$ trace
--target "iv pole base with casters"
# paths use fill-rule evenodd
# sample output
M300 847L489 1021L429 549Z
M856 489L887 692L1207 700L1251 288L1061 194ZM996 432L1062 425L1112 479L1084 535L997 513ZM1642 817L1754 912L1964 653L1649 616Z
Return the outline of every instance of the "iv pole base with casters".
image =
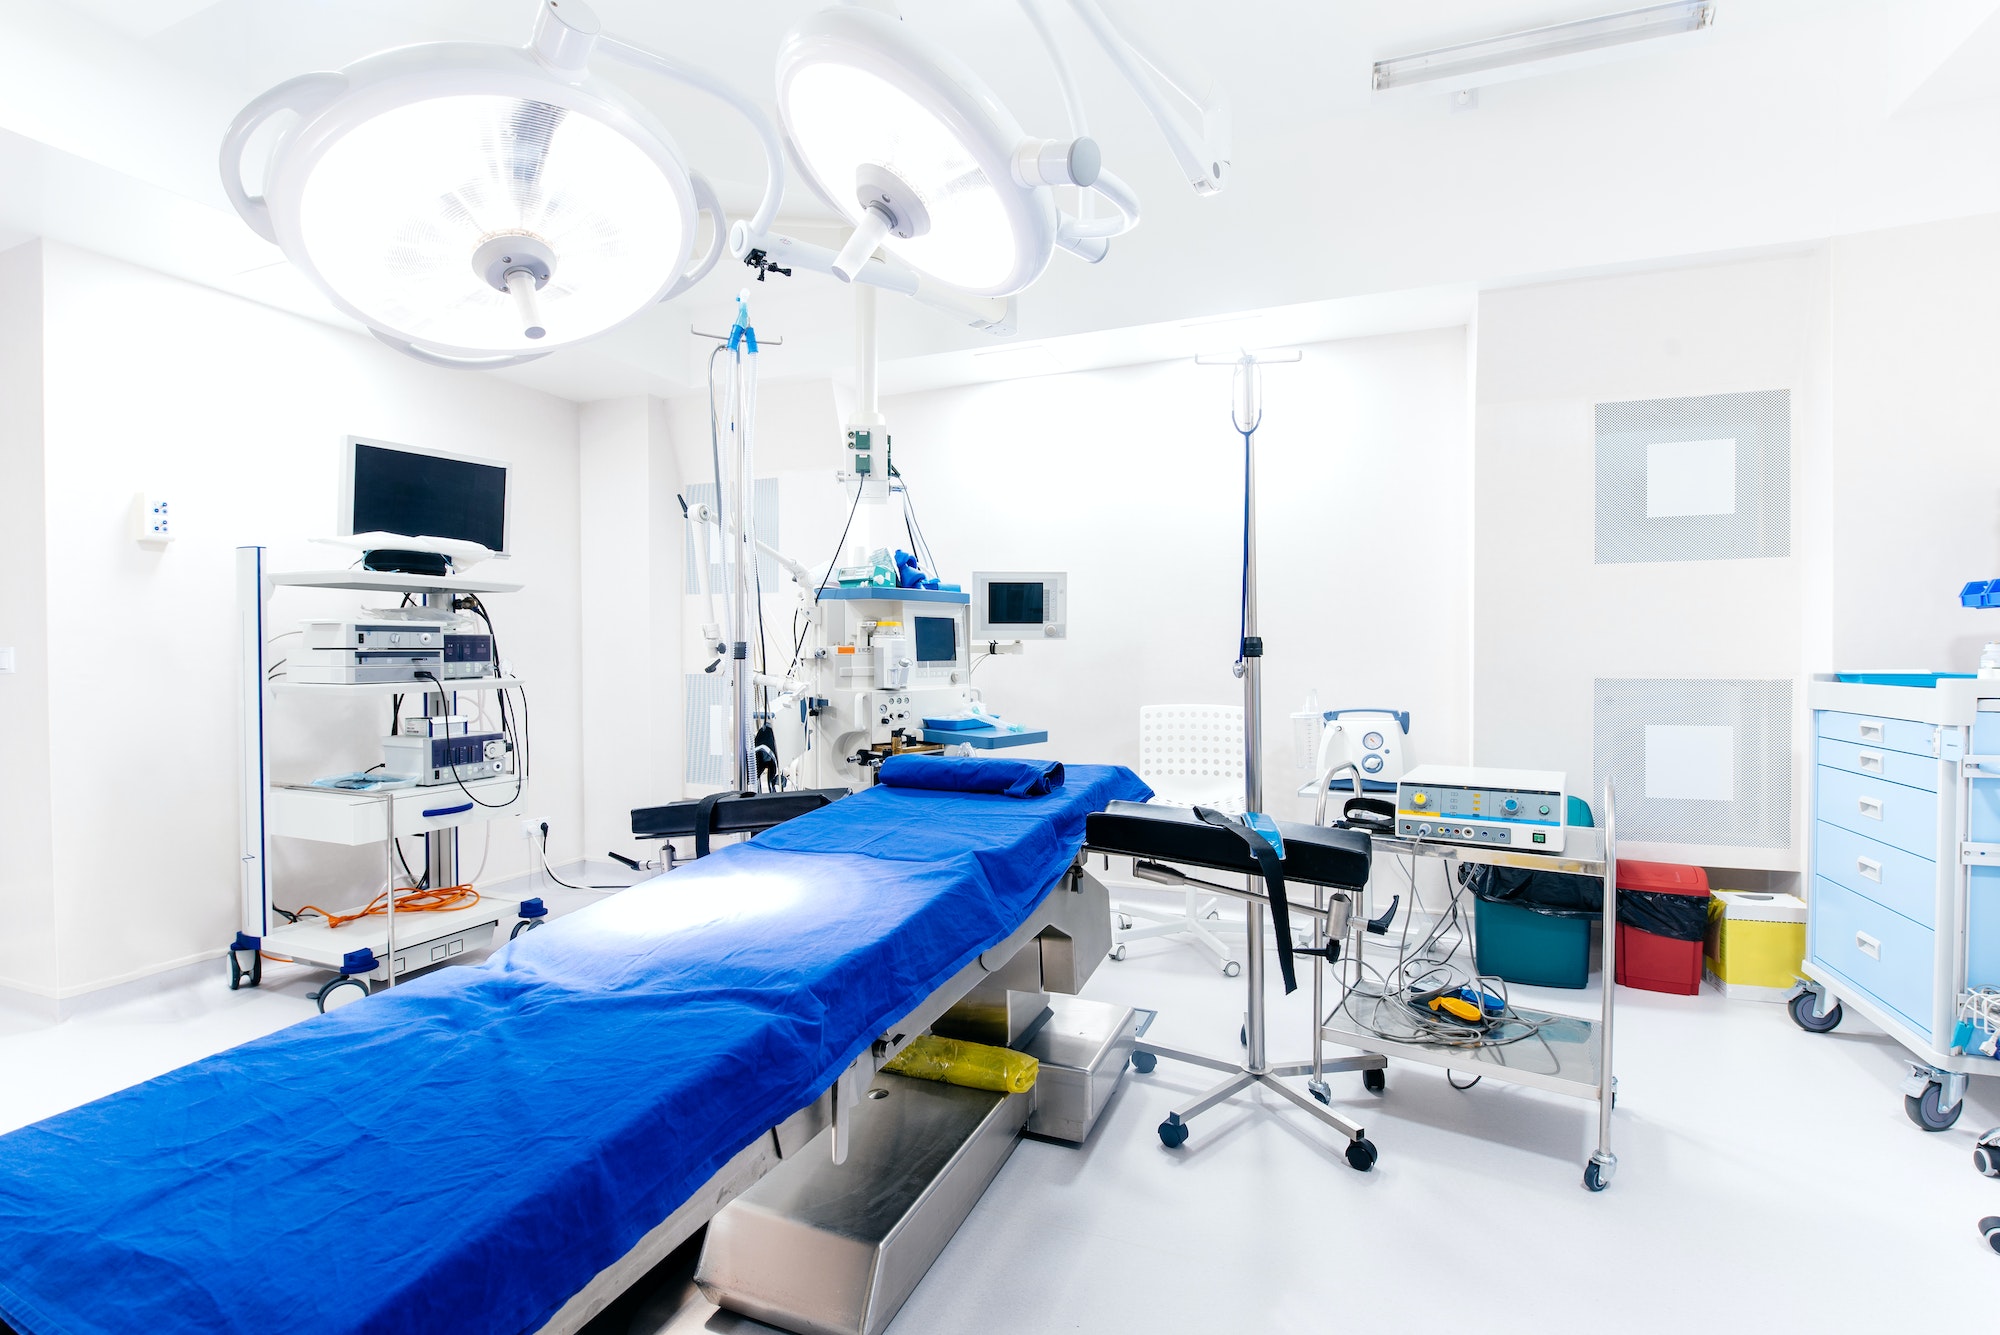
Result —
M1347 1137L1346 1162L1358 1171L1370 1170L1378 1154L1361 1125L1313 1101L1331 1099L1323 1077L1330 1072L1382 1070L1385 1058L1372 1054L1326 1061L1317 1055L1309 1062L1270 1065L1266 1060L1264 909L1260 895L1246 882L1245 971L1247 1011L1244 1029L1245 1059L1239 1063L1143 1041L1134 1045L1134 1067L1144 1073L1161 1058L1225 1073L1227 1078L1186 1106L1172 1110L1158 1129L1163 1146L1176 1150L1188 1141L1190 1121L1249 1088L1266 1087ZM1240 657L1236 670L1244 685L1246 812L1263 811L1261 662L1264 648L1258 629L1255 502L1256 477L1253 438L1261 419L1259 362L1299 360L1301 353L1258 356L1247 352L1225 362L1236 367L1233 421L1245 444L1244 555ZM1315 1026L1321 1014L1326 916L1322 891L1315 891L1314 925L1313 1000ZM1286 1077L1309 1076L1311 1098L1283 1082Z

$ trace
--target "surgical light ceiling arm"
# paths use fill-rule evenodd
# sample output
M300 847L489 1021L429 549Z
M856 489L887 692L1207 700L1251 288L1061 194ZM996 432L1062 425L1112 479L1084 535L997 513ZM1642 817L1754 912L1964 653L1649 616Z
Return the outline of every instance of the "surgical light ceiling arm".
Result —
M1073 9L1144 103L1196 193L1208 196L1222 191L1232 148L1232 119L1226 90L1209 75L1186 67L1175 67L1160 51L1141 48L1122 24L1112 19L1098 0L1068 0ZM1179 97L1195 111L1199 126L1189 125L1168 99L1168 92Z

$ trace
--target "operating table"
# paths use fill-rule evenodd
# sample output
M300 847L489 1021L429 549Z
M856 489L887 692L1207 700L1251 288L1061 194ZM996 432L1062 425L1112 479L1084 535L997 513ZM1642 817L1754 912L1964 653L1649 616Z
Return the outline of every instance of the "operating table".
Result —
M1065 1025L1057 993L1078 989L1109 945L1107 895L1079 862L1085 815L1148 790L1124 769L1072 766L1067 786L1040 798L870 788L523 936L479 966L441 971L0 1138L0 1317L23 1335L111 1332L574 1332L673 1248L713 1221L699 1282L725 1306L802 1330L871 1335L891 1318L1024 1129L1077 1139L1130 1049L1130 1011L1113 1018L1085 1070L1045 1064L1044 1087L1077 1077L1068 1110L1037 1127L1033 1097L961 1090L879 1073L909 1040L931 1029L1029 1047ZM909 1171L895 1134L912 1119L963 1133L925 1172L960 1175L952 1193L902 1181L909 1206L874 1245L841 1253L817 1192L843 1190L840 1173ZM791 1292L758 1254L778 1246L825 1257L821 1292Z

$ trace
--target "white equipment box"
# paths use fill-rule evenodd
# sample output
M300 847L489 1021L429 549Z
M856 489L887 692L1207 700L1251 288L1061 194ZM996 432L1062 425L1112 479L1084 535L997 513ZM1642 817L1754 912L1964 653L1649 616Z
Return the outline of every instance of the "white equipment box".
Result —
M1560 772L1424 765L1409 770L1399 781L1397 792L1397 836L1404 838L1561 852L1566 808L1566 776Z

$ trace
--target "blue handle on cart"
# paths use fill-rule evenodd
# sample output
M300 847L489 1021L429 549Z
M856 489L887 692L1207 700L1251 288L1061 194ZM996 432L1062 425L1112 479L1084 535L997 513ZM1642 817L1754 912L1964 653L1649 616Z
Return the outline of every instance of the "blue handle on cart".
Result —
M429 818L459 814L471 810L474 804L470 801L455 806L423 810L422 814L423 818Z

